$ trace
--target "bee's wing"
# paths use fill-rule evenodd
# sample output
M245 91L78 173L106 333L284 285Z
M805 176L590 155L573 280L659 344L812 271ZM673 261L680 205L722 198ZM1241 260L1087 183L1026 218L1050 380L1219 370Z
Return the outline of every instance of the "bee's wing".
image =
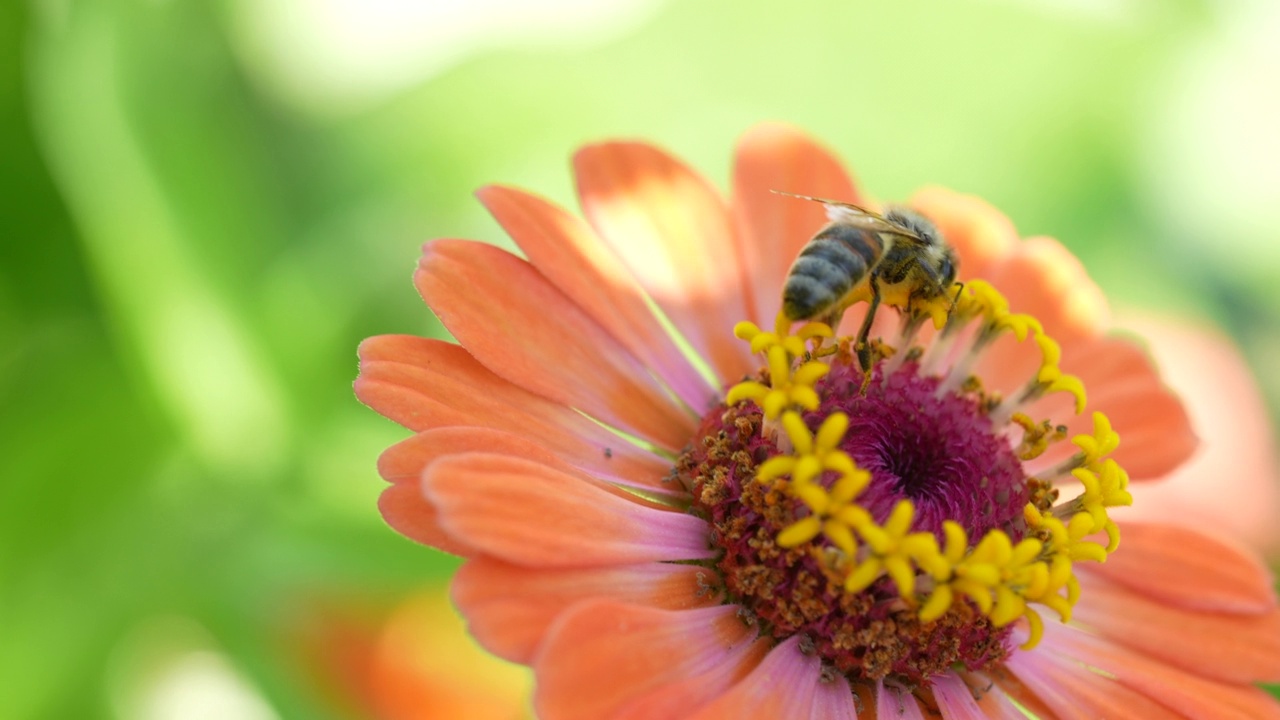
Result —
M891 234L896 236L923 242L922 238L910 230L886 219L874 211L849 203L780 191L772 191L777 194L822 203L826 208L828 217L832 222L850 225L857 228L871 232Z

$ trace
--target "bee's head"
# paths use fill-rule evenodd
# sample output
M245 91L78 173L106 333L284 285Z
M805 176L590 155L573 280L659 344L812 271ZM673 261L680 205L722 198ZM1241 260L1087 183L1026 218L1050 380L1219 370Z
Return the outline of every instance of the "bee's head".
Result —
M928 219L911 208L899 205L892 205L887 207L884 215L885 219L911 231L926 244L932 246L942 245L941 236L935 225Z
M938 266L941 284L944 288L949 287L955 282L958 272L958 262L953 250L950 246L944 246L944 250Z
M932 280L937 281L937 290L945 290L955 282L958 272L958 260L952 248L946 243L937 227L929 219L912 209L901 206L891 206L886 210L885 218L912 231L924 244L923 263L928 266L927 271Z

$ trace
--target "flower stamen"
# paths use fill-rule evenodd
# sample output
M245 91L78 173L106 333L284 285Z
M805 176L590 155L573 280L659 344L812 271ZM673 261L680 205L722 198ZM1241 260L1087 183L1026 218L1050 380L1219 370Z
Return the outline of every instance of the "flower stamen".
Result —
M1020 408L1051 391L1072 393L1078 413L1086 401L1082 382L1060 370L1061 349L1033 316L1011 312L1003 295L978 279L927 302L894 296L902 318L894 349L871 337L871 367L865 370L853 350L854 338L835 338L828 325L810 322L794 331L781 315L771 333L741 322L734 333L766 358L762 374L732 387L727 398L742 443L746 429L762 431L741 454L723 452L717 457L743 458L709 471L718 481L691 481L724 536L726 587L777 638L807 627L811 637L826 637L830 663L844 671L869 661L842 648L860 647L855 623L846 635L826 623L851 623L850 608L894 620L895 657L912 659L893 673L929 666L943 658L925 659L932 632L965 627L977 645L1001 653L997 638L1008 637L1014 622L1025 622L1028 650L1039 642L1045 632L1040 607L1067 621L1081 590L1073 568L1075 562L1101 562L1119 546L1119 532L1106 510L1132 502L1124 472L1109 456L1119 441L1105 416L1095 412L1093 433L1071 438L1079 451L1040 476L1028 476L1021 467L1067 437L1066 426L1027 415ZM996 338L1007 333L1020 342L1035 341L1042 359L1022 389L1006 399L986 390L971 369ZM974 461L929 456L927 432L959 432L983 435L995 454ZM972 491L987 504L974 516L956 517L934 497ZM984 471L975 488L961 489L951 467L973 462ZM1073 477L1084 489L1074 500L1058 503L1052 480ZM923 348L916 345L922 326L931 320L938 332ZM862 666L863 677L885 677L889 666ZM720 501L728 496L750 505L748 514ZM747 473L736 491L731 477L740 470ZM742 425L741 414L750 412L760 420ZM836 609L817 598L839 596ZM1105 533L1106 545L1086 538ZM905 447L895 432L911 433ZM975 440L965 439L955 448L969 448ZM888 416L867 415L875 407Z

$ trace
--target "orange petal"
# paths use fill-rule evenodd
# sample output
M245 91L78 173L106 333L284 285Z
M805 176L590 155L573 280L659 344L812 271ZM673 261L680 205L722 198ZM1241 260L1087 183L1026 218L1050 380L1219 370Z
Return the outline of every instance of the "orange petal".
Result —
M1212 538L1200 532L1169 525L1126 523L1121 526L1121 549L1108 557L1107 563L1089 566L1086 570L1159 601L1189 609L1213 612L1244 613L1269 613L1276 605L1270 573L1254 555L1219 538Z
M1125 319L1125 325L1140 331L1169 386L1179 389L1200 440L1199 452L1160 483L1133 488L1135 503L1122 517L1179 522L1180 517L1207 527L1221 527L1267 555L1280 550L1280 482L1280 466L1272 439L1274 431L1258 384L1233 341L1218 330L1181 321L1143 317Z
M707 541L708 527L704 521L688 514L659 510L633 502L600 487L526 459L491 454L471 453L442 457L425 470L423 481L426 496L439 510L441 527L479 550L514 563L536 567L581 568L664 560L687 560L711 557Z
M693 433L695 419L676 405L638 360L525 261L496 247L469 241L440 240L427 244L414 280L423 298L459 342L493 373L546 398L579 409L600 420L671 450L681 448Z
M1018 235L1011 221L987 202L975 196L962 194L939 187L929 187L918 191L911 199L909 204L934 222L945 239L957 251L961 278L986 278L992 264L1012 251L1018 244Z
M1045 643L1055 651L1114 676L1118 682L1194 720L1263 720L1280 718L1280 703L1257 687L1216 682L1172 667L1067 625L1056 623L1045 623Z
M980 697L976 698L978 707L982 713L981 718L1003 718L1007 720L1026 720L1026 716L1021 712L999 685L989 682L978 690Z
M695 566L658 563L601 568L553 570L515 566L487 557L479 557L463 565L455 576L452 587L453 600L468 619L471 633L490 651L514 662L528 665L552 621L575 601L592 598L606 598L640 606L671 610L689 609L719 602L705 590L705 582L699 583L707 570Z
M1073 619L1112 641L1140 651L1159 660L1208 678L1230 683L1248 683L1280 680L1280 608L1258 615L1205 613L1169 606L1087 574L1081 574L1082 600L1075 608Z
M368 339L360 345L361 373L355 384L357 397L384 415L415 431L451 426L483 426L527 437L579 467L596 469L603 475L655 487L669 470L671 463L626 441L575 411L524 390L494 375L459 345L410 336L381 336Z
M1109 313L1102 293L1087 275L1081 263L1056 241L1048 238L1033 238L1017 245L987 268L985 278L1006 297L1013 312L1030 314L1042 324L1046 333L1062 346L1064 357L1086 344L1090 346L1106 325ZM1037 372L1043 356L1033 341L1018 342L1007 334L985 352L975 367L975 374L983 380L984 385L1006 393L1022 386ZM1061 422L1074 415L1073 409L1065 413L1052 415L1055 422ZM1075 369L1068 369L1064 361L1063 371L1074 374ZM1091 403L1093 387L1087 384Z
M584 222L547 200L518 189L494 185L483 188L476 194L537 269L611 335L668 384L676 394L699 413L716 403L716 393L685 357L649 308L643 290L632 275Z
M755 368L746 345L733 337L735 323L752 317L744 290L747 280L724 202L712 186L680 161L648 144L629 142L610 142L584 147L574 157L579 197L588 220L635 274L640 283L695 350L708 360L722 382L735 382Z
M1186 461L1199 443L1181 399L1163 383L1147 352L1128 338L1113 336L1099 339L1080 348L1080 352L1064 357L1062 364L1064 371L1079 376L1088 390L1089 407L1104 412L1121 438L1120 446L1113 456L1135 480L1161 477ZM1082 431L1087 433L1092 423L1088 420Z
M378 459L378 470L382 477L392 482L412 482L416 485L424 468L436 459L445 455L470 452L490 452L532 459L550 467L585 479L603 477L624 485L644 488L648 491L664 494L672 498L687 497L686 493L662 482L662 478L647 472L630 477L620 475L619 471L627 468L627 464L615 464L612 449L608 456L601 454L580 458L573 458L577 463L568 462L539 443L505 431L479 427L455 426L424 431L390 447Z
M388 525L401 534L415 541L457 556L468 557L477 552L461 540L451 536L440 527L437 510L423 495L418 483L394 484L384 490L378 499L378 507Z
M1133 340L1123 336L1105 336L1064 348L1063 371L1080 377L1087 389L1088 407L1085 413L1075 416L1071 397L1063 393L1052 394L1033 404L1027 412L1033 417L1046 417L1066 425L1069 436L1092 433L1092 411L1097 410L1106 414L1121 439L1120 446L1113 456L1135 481L1157 479L1179 466L1193 454L1199 442L1180 398L1163 383L1147 352ZM1072 443L1059 443L1027 467L1033 473L1057 463L1078 450Z
M1154 367L1147 349L1143 346L1140 338L1130 337L1121 330L1120 334L1111 334L1083 343L1063 346L1061 364L1065 372L1079 375L1085 371L1089 374L1089 390L1109 385L1121 385L1136 378L1159 378L1159 373Z
M983 687L993 684L1000 689L1004 700L1015 703L1022 708L1027 715L1032 718L1041 718L1046 720L1058 717L1037 695L1018 679L1006 671L998 670L989 677L985 677L985 683ZM969 686L973 687L980 685L971 681ZM984 705L980 700L979 705ZM1025 636L1021 639L1025 641Z
M791 264L809 239L829 221L821 204L778 195L773 190L855 203L863 202L837 156L804 133L788 125L769 123L757 126L744 135L738 143L733 174L732 208L742 244L741 253L751 285L758 322L770 323L779 309L783 284Z
M853 695L848 682L844 676L836 674L832 680L819 682L815 688L808 720L859 720L858 707L853 700ZM871 718L872 712L864 709L863 717Z
M963 680L953 673L947 673L932 678L932 692L944 720L1025 720L1025 716L1012 705L997 686L981 692L983 696L981 702L975 698L974 692Z
M893 688L886 687L882 681L876 681L876 698L875 703L877 720L925 720L919 704L914 696L910 693Z
M1020 343L1012 333L1006 333L996 338L980 357L975 366L974 374L981 379L984 388L998 392L1004 396L1020 390L1032 379L1039 370L1043 356L1037 344L1029 339ZM1054 401L1053 408L1058 414L1037 414L1033 417L1050 417L1059 422L1074 417L1074 409L1071 402L1055 402L1066 398L1066 393L1059 395L1051 395L1039 402ZM1039 407L1032 406L1039 413Z
M1166 718L1177 720L1183 716L1105 676L1088 670L1085 666L1068 659L1055 657L1048 649L1042 647L1028 652L1016 651L1006 661L1004 666L1060 720L1095 720L1099 718L1139 718L1155 720Z
M613 720L652 720L656 718L673 718L682 717L705 705L741 679L761 661L770 648L770 641L758 637L746 650L727 661L719 660L708 670L699 675L688 677L651 689L629 703L615 716ZM844 720L839 716L832 716L832 720Z
M799 637L793 637L775 646L763 660L742 680L691 717L695 720L719 720L725 718L769 718L773 720L809 720L813 697L822 673L821 660L816 656L802 654L799 649ZM852 709L854 699L850 693L847 702Z
M629 704L644 700L646 695L666 685L690 678L708 676L704 689L714 694L722 690L724 670L753 664L758 654L753 632L738 619L736 605L723 605L691 610L673 611L639 607L602 599L584 601L569 608L552 627L533 664L538 681L534 701L539 716L570 720L595 720L615 717ZM694 708L687 706L682 711L690 713Z
M426 431L388 449L379 460L379 470L386 477L420 480L422 471L429 465L446 456L473 453L491 454L528 460L543 466L549 470L567 475L585 483L597 486L630 502L669 510L688 498L687 492L670 492L668 488L643 488L647 491L642 495L598 478L566 462L540 445L517 435L506 432L476 427L449 427ZM667 494L662 500L650 497L656 490ZM401 474L407 470L417 475Z
M1104 295L1089 277L1079 260L1056 240L1044 237L1026 239L994 263L983 276L1005 296L1012 311L1030 314L1040 321L1046 333L1066 348L1086 339L1096 337L1109 325L1109 312Z

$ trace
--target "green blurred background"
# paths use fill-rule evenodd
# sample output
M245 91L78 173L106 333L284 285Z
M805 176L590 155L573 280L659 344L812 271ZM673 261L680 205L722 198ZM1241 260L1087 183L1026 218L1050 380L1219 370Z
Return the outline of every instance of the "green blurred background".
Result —
M1009 214L1024 234L1053 234L1078 253L1116 303L1206 318L1234 335L1261 376L1272 409L1280 406L1280 322L1280 13L1274 3L1135 0L904 0L869 2L490 0L25 0L0 4L0 630L0 718L338 718L359 716L320 689L305 665L307 631L327 608L381 608L450 572L451 562L390 532L376 513L376 454L406 433L358 404L350 391L357 342L370 334L439 332L408 281L422 240L445 235L506 242L469 193L490 180L519 184L571 204L567 157L583 141L622 135L656 139L725 185L733 140L754 122L773 118L802 125L839 150L877 197L904 197L920 184L937 183L982 195ZM225 703L215 715L164 714L181 700ZM202 657L203 686L176 671Z

